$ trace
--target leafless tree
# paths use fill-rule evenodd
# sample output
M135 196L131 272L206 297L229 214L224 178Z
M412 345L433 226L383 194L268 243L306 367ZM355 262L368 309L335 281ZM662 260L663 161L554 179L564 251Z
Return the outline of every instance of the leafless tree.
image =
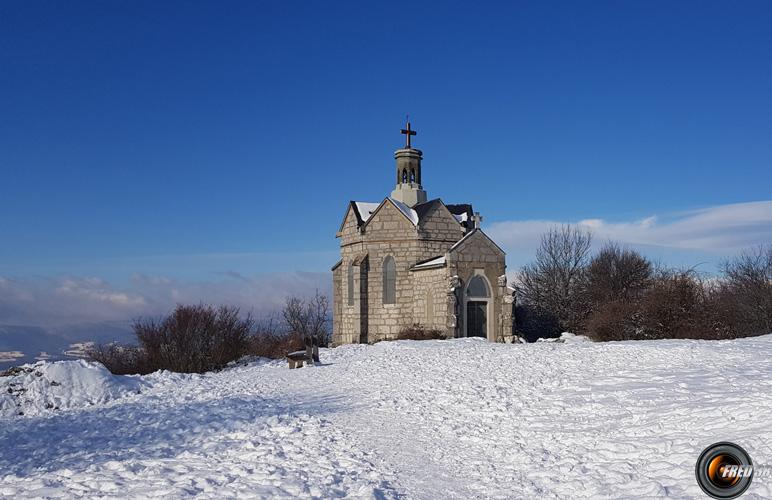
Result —
M592 258L587 269L587 277L588 297L594 306L601 306L616 301L629 301L638 300L651 281L653 267L650 261L634 250L620 247L617 243L609 242Z
M251 340L249 350L249 354L256 356L278 359L285 357L288 353L304 349L304 338L299 335L291 333L287 329L282 327L283 323L282 315L277 312L263 317L256 321L256 325Z
M321 345L327 345L330 336L329 323L329 300L327 296L316 291L314 296L307 300L296 297L289 297L285 304L282 314L290 334L294 334L303 338L310 337L316 337L319 341Z
M732 319L735 329L744 336L772 333L772 244L766 244L744 252L735 258L724 262L722 266L724 278L718 291L721 303L724 307L726 315Z
M590 232L568 225L564 225L552 229L541 238L535 261L523 267L518 276L516 283L520 301L541 311L553 315L560 330L582 332L582 324L589 310L585 296L586 288L586 270L592 238Z
M254 336L271 336L280 335L281 319L277 310L254 320Z

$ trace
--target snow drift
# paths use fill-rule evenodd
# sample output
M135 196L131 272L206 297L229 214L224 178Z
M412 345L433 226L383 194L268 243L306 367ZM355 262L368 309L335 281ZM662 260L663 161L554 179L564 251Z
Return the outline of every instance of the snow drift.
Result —
M725 439L745 447L756 464L772 464L772 336L730 341L677 340L599 343L576 341L507 345L472 339L384 342L372 346L354 345L320 352L323 366L289 370L284 362L257 362L203 375L186 375L161 372L142 377L142 393L37 417L28 415L0 420L0 497L89 497L112 498L180 497L385 498L705 498L694 479L694 464L705 446ZM772 498L772 484L758 477L743 498ZM109 377L98 385L113 387Z
M139 381L138 377L116 377L100 364L77 360L76 361L42 362L24 365L11 370L11 374L0 378L0 417L47 414L60 410L68 410L105 403L138 391Z

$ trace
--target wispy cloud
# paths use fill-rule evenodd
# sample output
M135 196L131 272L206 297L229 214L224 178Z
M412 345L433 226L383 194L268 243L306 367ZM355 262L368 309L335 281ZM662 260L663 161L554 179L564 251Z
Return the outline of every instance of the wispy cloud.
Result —
M25 357L24 353L20 351L0 351L0 363L11 362L21 358Z
M83 279L65 279L55 288L54 293L59 296L69 299L73 301L83 300L99 304L106 304L119 307L142 307L146 305L145 299L140 295L123 292L119 292L111 289L108 283L98 278L87 278Z
M564 223L572 223L591 230L597 241L613 240L632 245L643 245L720 254L730 253L749 246L772 241L772 201L762 201L717 206L673 214L654 214L641 219L629 221L610 221L602 219L588 219L572 221L540 220L506 221L492 224L485 230L507 249L533 249L537 246L540 236L551 227Z
M69 277L57 278L0 278L0 324L44 326L112 321L124 321L140 316L161 314L170 311L177 303L194 303L229 304L257 314L279 308L288 295L308 296L318 290L322 293L329 293L331 278L329 273L294 272L265 274L252 277L230 271L223 274L223 278L206 281L181 281L166 277L141 274L133 274L130 283L124 287L117 287L98 277L84 278Z

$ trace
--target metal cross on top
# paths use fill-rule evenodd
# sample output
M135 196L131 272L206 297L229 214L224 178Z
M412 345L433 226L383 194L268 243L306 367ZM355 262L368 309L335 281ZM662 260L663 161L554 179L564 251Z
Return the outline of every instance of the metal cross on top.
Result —
M416 136L417 132L413 130L411 130L411 125L409 121L409 117L408 116L407 122L406 129L401 129L401 134L405 134L406 136L406 147L407 149L411 149L411 136Z

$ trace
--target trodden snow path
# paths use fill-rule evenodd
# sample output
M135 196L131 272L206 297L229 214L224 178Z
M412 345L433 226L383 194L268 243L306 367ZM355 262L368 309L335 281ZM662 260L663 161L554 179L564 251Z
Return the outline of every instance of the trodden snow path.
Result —
M289 371L281 362L258 362L200 376L158 373L140 378L141 391L103 404L41 416L0 419L0 497L130 497L199 495L205 497L502 498L600 498L703 497L694 478L694 465L701 450L715 441L730 440L744 447L757 464L772 464L772 336L732 341L666 341L504 345L475 340L386 342L370 346L348 346L322 352L323 366ZM744 498L772 497L772 485L756 478Z

